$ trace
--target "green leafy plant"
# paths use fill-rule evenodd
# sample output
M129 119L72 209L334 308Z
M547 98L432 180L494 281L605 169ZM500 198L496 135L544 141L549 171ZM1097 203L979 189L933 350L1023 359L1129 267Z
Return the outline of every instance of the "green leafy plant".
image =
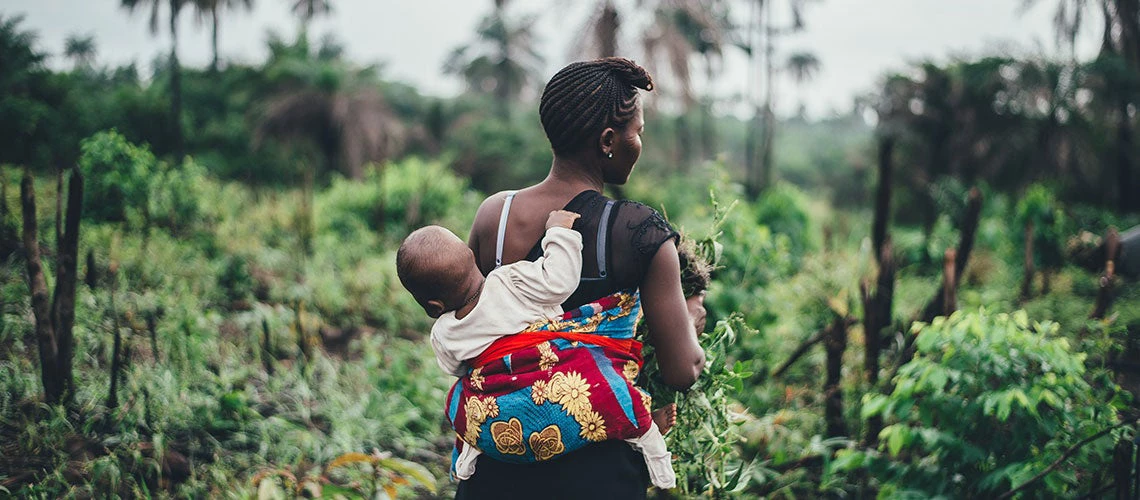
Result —
M122 221L145 216L153 174L158 168L156 159L146 147L132 144L115 130L97 133L81 142L80 147L82 153L79 160L81 170L85 177L84 202L84 215L98 221Z
M1058 459L1069 446L1117 423L1115 386L1099 394L1085 379L1084 354L1072 353L1067 339L1057 337L1058 324L1050 322L1033 323L1023 311L1007 314L993 314L982 309L938 318L931 324L916 324L912 333L916 335L917 356L899 370L891 393L864 396L862 417L880 416L889 423L879 435L879 450L843 450L832 465L832 471L847 471L866 467L879 482L881 496L912 494L923 496L991 497L1021 485ZM1065 467L1045 477L1039 488L1047 496L1068 495L1080 491L1081 486L1094 483L1108 457L1113 441L1107 438L1091 442L1072 457Z

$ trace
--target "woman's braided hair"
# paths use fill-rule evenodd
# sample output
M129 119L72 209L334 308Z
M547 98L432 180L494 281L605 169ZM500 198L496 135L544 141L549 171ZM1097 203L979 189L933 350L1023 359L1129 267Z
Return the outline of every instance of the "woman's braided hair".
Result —
M619 129L630 121L637 109L638 89L653 90L652 78L645 69L628 59L616 57L609 57L590 61L575 62L558 71L543 90L539 111L542 124L555 153L565 155L578 152L590 137L595 137L608 127Z

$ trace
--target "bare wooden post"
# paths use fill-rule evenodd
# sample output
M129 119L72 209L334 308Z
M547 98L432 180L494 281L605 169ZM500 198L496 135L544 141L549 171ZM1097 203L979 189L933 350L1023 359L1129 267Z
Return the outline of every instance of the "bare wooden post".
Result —
M1115 228L1110 228L1106 236L1105 241L1106 258L1104 274L1100 277L1099 284L1099 289L1095 304L1094 309L1090 315L1091 319L1103 319L1106 315L1112 301L1113 284L1115 277L1115 262L1119 253L1121 244L1118 232Z
M892 158L894 146L894 137L888 135L881 138L879 142L879 160L878 164L879 176L875 203L874 216L872 228L872 241L876 259L882 254L882 247L887 237L890 208L891 188L893 168Z
M33 179L31 173L26 170L21 185L21 199L23 226L23 240L26 256L26 266L28 283L31 294L31 302L40 357L41 378L44 388L46 400L50 403L64 402L69 396L70 386L62 377L58 369L59 351L54 326L51 321L49 294L43 272L37 235L36 206Z
M865 337L864 366L865 378L872 392L879 383L879 371L884 329L891 325L892 321L893 298L895 267L891 242L889 238L884 242L879 258L880 264L875 293L871 294L868 290L869 286L865 281L861 288L864 305L864 333ZM869 446L873 446L882 427L881 417L875 416L868 420L864 442Z
M116 282L115 276L111 276L112 285L109 291L109 307L112 318L113 340L112 356L110 370L110 384L107 402L107 408L113 410L118 407L117 393L122 363L120 354L122 345L121 328L119 321L119 316L114 301L116 289L114 285Z
M6 216L9 211L7 196L8 198L8 188L7 177L0 169L0 217Z
M1035 272L1033 262L1033 246L1034 224L1032 220L1026 223L1025 231L1024 244L1025 248L1024 259L1024 276L1020 296L1020 301L1025 302L1031 298L1033 276Z
M956 310L956 293L957 277L955 274L955 269L956 251L952 248L945 250L944 257L943 290L943 298L942 303L943 309L942 314L948 316Z
M55 228L55 237L58 244L62 237L62 221L64 216L63 211L63 201L64 193L63 189L64 184L63 179L63 168L57 170L57 186Z
M843 416L843 396L840 386L842 367L842 357L847 345L847 322L845 318L836 317L827 332L825 341L827 370L825 386L825 418L828 437L844 436L848 434Z
M952 275L956 278L963 275L971 253L981 216L982 200L981 192L976 188L972 188L968 196L966 215L962 223L960 241L952 261L954 263ZM926 306L918 320L928 322L938 315L945 314L947 308L943 302L945 298L946 282L943 285ZM957 279L954 285L956 290Z
M85 283L89 289L93 289L97 286L98 280L98 270L96 266L96 261L93 249L88 249L86 256L86 268Z
M34 182L31 173L26 170L21 185L21 198L24 246L26 253L26 266L37 340L40 352L41 374L46 400L50 403L70 404L74 393L74 384L72 368L73 347L72 330L74 322L75 294L77 274L78 234L81 215L83 182L81 174L76 170L72 171L68 192L68 201L64 230L57 242L57 254L56 287L51 301L44 276L38 242Z
M83 178L78 169L73 169L69 183L67 204L63 231L60 239L57 243L57 274L51 313L59 343L59 368L65 380L72 381L73 337L76 285L78 277L78 247L80 224L82 214Z
M159 353L157 345L157 312L151 311L147 312L145 320L151 346L153 359L157 363L159 359Z
M270 338L270 331L268 321L263 318L262 323L263 339L261 355L263 366L267 374L271 376L274 374L274 370L272 362L272 352Z
M1135 500L1136 497L1132 495L1133 471L1133 443L1126 439L1120 439L1114 448L1112 467L1112 473L1116 487L1116 493L1114 498L1118 500Z
M303 357L307 362L312 356L312 346L304 327L302 319L304 312L304 302L299 300L296 303L294 319L294 326L298 335L297 339L299 348Z

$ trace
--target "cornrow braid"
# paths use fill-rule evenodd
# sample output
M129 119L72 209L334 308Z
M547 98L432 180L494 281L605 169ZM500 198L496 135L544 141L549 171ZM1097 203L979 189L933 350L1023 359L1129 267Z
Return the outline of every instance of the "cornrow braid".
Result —
M575 62L565 67L555 74L543 91L539 108L541 122L555 154L566 155L579 151L591 137L595 137L608 127L623 128L632 118L637 109L639 88L649 91L653 89L652 78L645 69L628 59L616 57L610 57L589 61Z

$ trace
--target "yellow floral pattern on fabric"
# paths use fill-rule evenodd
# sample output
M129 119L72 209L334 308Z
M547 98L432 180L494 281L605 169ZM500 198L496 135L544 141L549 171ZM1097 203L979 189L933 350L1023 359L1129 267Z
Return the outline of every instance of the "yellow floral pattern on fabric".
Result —
M548 395L548 385L546 381L538 380L531 386L531 397L533 402L537 405L542 404L547 401Z
M633 306L637 304L638 298L631 294L626 293L622 293L618 306L620 312L610 318L613 319L620 318L630 314L632 310Z
M547 319L534 322L524 329L523 333L545 330L578 333L595 333L602 322L621 318L629 315L638 302L638 297L628 293L621 293L618 305L613 308L619 310L611 315L597 314L587 318L583 324L579 318L567 320L557 319ZM641 318L641 311L638 307L638 318Z
M581 418L576 417L581 427L580 435L585 439L592 441L604 441L606 438L606 431L603 417L599 413L592 411L588 411L583 414Z
M565 451L565 447L562 441L560 429L555 425L551 425L538 432L532 433L529 437L528 441L537 461L545 461Z
M623 375L628 381L633 382L637 377L639 373L639 368L636 362L632 360L628 360L625 364L623 368Z
M476 395L467 399L464 405L464 409L466 414L466 429L463 440L470 444L475 445L481 431L481 425L489 418L497 417L499 413L499 409L497 401L492 397L481 398Z
M473 387L474 387L478 390L483 390L483 383L485 379L481 374L483 367L478 367L473 370L469 378Z
M540 354L539 367L542 370L549 370L553 368L559 360L558 356L555 354L549 341L537 344L537 348Z
M645 391L639 388L636 388L640 394L642 403L647 413L652 413L652 399L650 395Z
M498 451L503 454L520 455L525 455L525 448L523 441L522 425L519 419L513 417L507 422L493 422L490 427L492 438Z
M548 394L548 399L563 406L566 412L578 420L586 412L591 411L591 404L589 400L590 392L590 384L578 372L557 373L551 379Z

